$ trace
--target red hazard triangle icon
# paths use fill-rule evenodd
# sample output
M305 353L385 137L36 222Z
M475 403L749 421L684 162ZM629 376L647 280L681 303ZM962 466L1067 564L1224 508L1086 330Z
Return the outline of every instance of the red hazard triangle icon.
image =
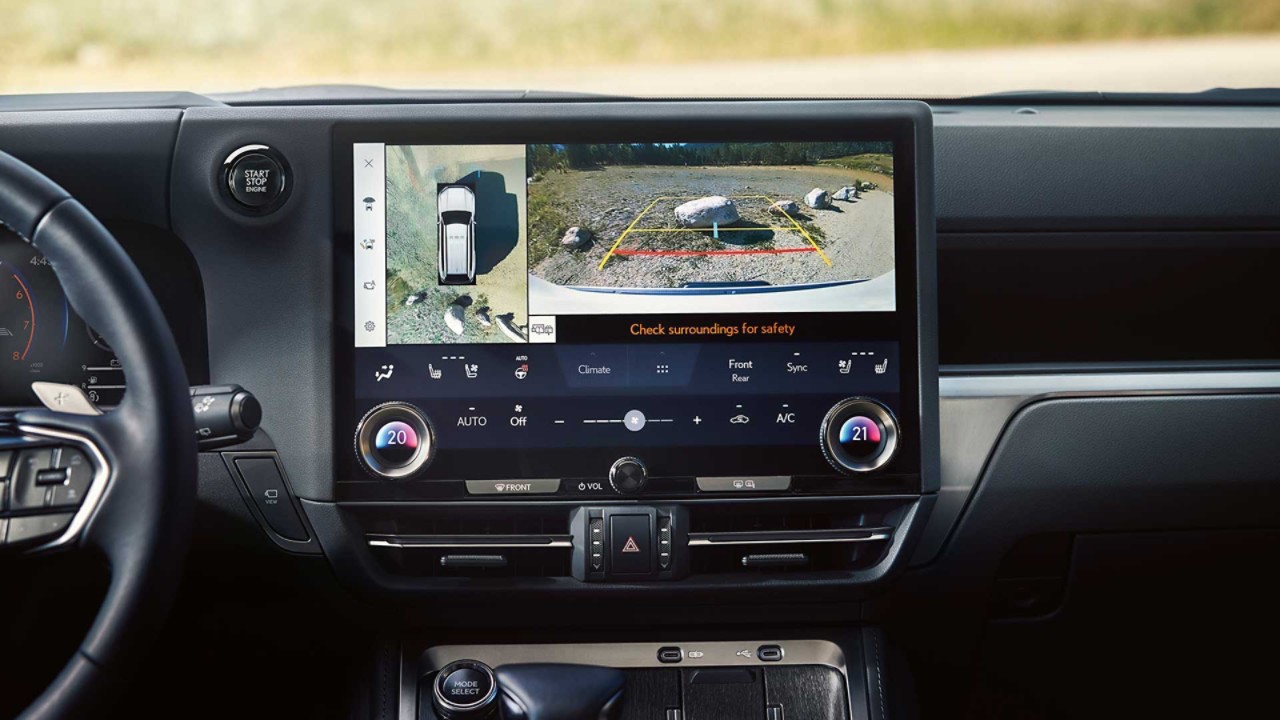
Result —
M637 553L641 551L634 538L629 536L621 552L626 553Z

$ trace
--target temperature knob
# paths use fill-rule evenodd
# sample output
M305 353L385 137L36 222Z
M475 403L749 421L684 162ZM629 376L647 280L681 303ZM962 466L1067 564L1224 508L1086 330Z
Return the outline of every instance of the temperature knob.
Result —
M897 452L899 431L895 417L888 408L876 401L866 398L849 398L838 403L828 412L822 423L820 434L820 443L825 456L836 469L847 474L870 472L884 466Z
M356 434L356 452L361 463L375 476L388 479L400 479L414 474L428 466L434 456L435 442L432 427L424 412L411 404L399 402L381 404L369 411L359 423Z

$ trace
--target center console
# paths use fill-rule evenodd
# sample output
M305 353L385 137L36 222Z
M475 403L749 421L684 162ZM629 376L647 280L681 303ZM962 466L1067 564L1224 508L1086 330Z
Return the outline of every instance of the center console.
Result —
M473 123L350 123L334 134L338 392L336 526L361 540L330 555L339 569L370 589L473 591L486 587L575 589L744 582L763 575L841 586L876 581L891 569L937 487L937 379L934 340L931 118L919 104L854 102L749 106L729 103L568 104L554 117L517 107L477 106Z

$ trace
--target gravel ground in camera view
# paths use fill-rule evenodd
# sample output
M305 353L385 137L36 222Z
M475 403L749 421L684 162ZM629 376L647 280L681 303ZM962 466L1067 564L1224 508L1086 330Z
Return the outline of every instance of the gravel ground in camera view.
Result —
M559 285L615 287L672 288L696 282L764 282L781 285L875 278L893 269L894 257L892 178L874 173L822 166L698 167L611 166L601 169L552 172L530 184L530 206L542 210L531 227L532 274ZM720 194L735 199L745 230L721 232L718 240L710 230L648 233L644 230L677 228L673 211L682 200L654 199L701 197ZM858 180L874 182L878 187L851 201L833 200L825 210L806 207L803 196L816 187L832 193ZM600 267L611 248L634 220L635 224L617 249L624 252L794 250L778 253L691 255L614 254ZM558 244L565 229L576 225L591 230L592 240L585 248L569 249ZM801 211L793 218L768 214L769 200L796 202Z

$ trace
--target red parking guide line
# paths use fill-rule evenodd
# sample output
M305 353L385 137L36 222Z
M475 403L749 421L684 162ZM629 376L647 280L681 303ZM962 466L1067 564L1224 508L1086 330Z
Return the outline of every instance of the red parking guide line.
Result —
M676 256L681 257L719 255L755 255L812 252L816 251L816 247L801 247L797 248L752 249L742 250L715 250L699 251L677 250L638 250L614 249L612 254L624 256Z

